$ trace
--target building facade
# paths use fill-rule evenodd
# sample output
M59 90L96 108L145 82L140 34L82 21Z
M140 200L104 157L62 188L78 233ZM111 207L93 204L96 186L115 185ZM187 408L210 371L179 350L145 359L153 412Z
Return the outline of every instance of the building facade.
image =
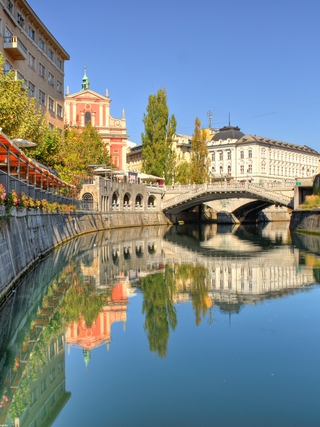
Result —
M121 119L116 119L111 116L110 109L111 100L107 89L105 95L99 94L90 89L90 83L85 71L82 81L82 88L78 93L70 94L68 88L65 98L65 122L67 125L85 127L86 123L90 121L93 127L95 127L109 151L112 163L120 170L124 169L126 165L126 152L128 135L127 134L125 114L123 110Z
M70 59L69 55L50 32L25 0L0 0L0 50L5 58L5 73L12 69L15 73L15 78L24 80L24 86L31 97L35 97L42 107L51 128L58 127L63 129L64 123L64 62Z
M319 169L320 154L316 151L306 146L297 145L268 138L247 134L243 134L238 127L227 126L220 129L207 144L209 154L210 166L210 174L213 180L230 179L241 181L244 180L250 180L256 182L288 180L294 181L298 177L311 177L317 174Z

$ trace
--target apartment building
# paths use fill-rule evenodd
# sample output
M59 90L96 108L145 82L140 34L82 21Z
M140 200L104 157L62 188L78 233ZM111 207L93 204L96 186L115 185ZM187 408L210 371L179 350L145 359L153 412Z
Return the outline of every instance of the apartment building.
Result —
M0 0L0 50L5 58L5 71L14 70L16 79L23 79L25 88L31 97L35 97L42 108L51 127L58 127L63 129L64 123L64 62L70 59L68 54L50 32L25 0Z

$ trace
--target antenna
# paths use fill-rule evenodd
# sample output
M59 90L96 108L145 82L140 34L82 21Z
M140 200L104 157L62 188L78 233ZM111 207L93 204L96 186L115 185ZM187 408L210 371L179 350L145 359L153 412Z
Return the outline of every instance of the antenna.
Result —
M229 114L229 128L231 126L230 119L230 111Z
M209 108L209 112L208 110L207 115L209 119L209 127L211 130L212 126L212 117L213 115L211 111L210 110Z

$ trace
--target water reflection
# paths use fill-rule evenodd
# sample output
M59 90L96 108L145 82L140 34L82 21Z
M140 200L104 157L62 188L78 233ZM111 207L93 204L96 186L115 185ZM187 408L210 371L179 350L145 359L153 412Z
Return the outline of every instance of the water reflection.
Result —
M176 329L179 321L177 304L191 304L194 314L194 321L197 326L205 319L214 326L214 311L232 314L239 313L244 304L255 304L267 299L278 298L306 289L319 282L319 251L307 252L308 245L314 249L320 247L318 239L289 234L287 224L270 224L262 228L251 227L183 226L169 228L161 227L127 230L117 230L87 236L62 247L52 254L31 273L3 307L0 313L1 330L0 337L0 388L2 399L0 405L0 424L11 426L42 426L52 424L71 396L66 389L65 360L65 343L71 353L73 347L82 349L83 363L88 369L92 351L102 345L112 350L111 325L120 322L125 330L130 299L138 294L142 296L142 313L144 317L144 328L149 344L149 349L163 359L167 356L170 333Z

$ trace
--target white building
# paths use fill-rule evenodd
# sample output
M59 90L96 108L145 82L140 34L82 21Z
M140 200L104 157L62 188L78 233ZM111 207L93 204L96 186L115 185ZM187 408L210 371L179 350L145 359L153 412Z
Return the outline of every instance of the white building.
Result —
M207 142L207 146L211 163L210 172L213 179L229 179L241 181L249 179L257 182L287 180L293 181L298 177L310 177L316 175L319 170L320 153L304 145L302 146L250 134L246 135L241 132L239 127L225 126L218 131L212 139Z

